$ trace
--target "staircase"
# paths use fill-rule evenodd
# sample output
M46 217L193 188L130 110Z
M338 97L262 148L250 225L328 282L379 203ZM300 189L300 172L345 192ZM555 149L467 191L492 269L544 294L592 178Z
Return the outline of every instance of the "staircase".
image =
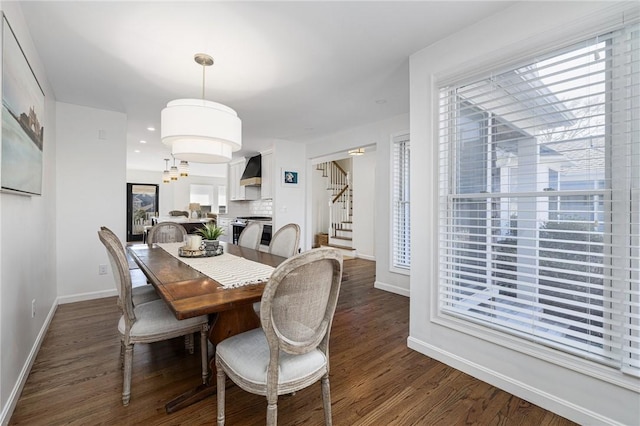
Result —
M326 178L327 186L329 215L328 246L341 250L344 257L349 258L355 257L355 250L353 247L353 240L352 236L353 232L352 224L353 210L352 202L353 198L352 188L350 182L351 178L350 173L346 171L335 161L331 161L317 164L316 170L322 172L322 176Z

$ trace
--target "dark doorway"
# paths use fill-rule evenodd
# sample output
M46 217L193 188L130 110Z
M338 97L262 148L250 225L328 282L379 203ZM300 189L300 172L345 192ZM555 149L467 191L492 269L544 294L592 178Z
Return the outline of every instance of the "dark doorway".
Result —
M152 184L127 183L127 242L138 241L142 242L145 228L152 225L152 217L157 216L159 201L159 185Z

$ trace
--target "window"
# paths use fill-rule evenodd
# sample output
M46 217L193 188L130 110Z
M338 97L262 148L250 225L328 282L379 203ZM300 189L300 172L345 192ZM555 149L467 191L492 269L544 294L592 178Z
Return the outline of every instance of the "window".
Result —
M190 203L198 203L201 205L211 206L213 198L213 185L195 184L190 184Z
M540 57L512 69L440 88L439 141L439 314L468 321L604 364L640 377L640 118L639 27L634 25Z
M392 138L393 159L392 172L392 200L393 204L392 219L392 268L397 271L401 272L403 271L408 272L410 265L410 179L410 143L409 134L403 134Z

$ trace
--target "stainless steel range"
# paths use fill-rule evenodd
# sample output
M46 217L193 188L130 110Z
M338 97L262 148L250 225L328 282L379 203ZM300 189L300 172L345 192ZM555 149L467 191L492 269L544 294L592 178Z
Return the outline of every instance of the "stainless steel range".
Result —
M272 218L265 216L248 216L244 217L238 217L231 223L233 231L232 234L232 242L236 245L240 234L244 228L249 223L253 221L259 221L263 226L263 230L260 244L263 249L267 248L270 244L272 233Z

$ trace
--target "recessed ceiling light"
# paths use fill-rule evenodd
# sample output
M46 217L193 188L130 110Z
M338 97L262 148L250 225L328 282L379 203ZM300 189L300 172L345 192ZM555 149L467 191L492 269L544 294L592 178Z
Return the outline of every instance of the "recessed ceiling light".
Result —
M140 150L137 149L133 151L136 153L140 153Z
M142 144L146 144L148 142L145 140L140 140L141 145Z
M148 129L147 130L151 131L155 131L155 127L151 126L150 126L146 128Z

